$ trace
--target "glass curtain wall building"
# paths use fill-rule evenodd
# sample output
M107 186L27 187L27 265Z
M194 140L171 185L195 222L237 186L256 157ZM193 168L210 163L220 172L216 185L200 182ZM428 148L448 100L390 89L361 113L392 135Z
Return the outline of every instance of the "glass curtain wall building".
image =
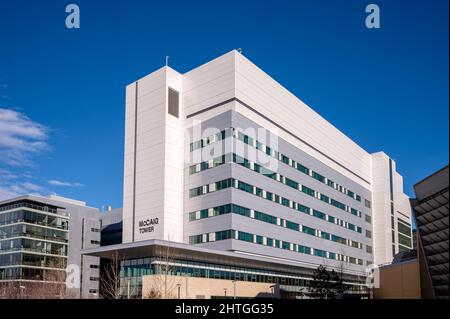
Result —
M26 199L7 203L0 206L0 283L10 282L18 282L21 286L24 281L45 281L52 282L64 279L64 277L54 272L65 272L68 252L68 239L69 215L63 208Z
M25 195L0 202L0 297L13 298L39 298L43 297L54 298L61 296L73 298L97 298L99 282L99 257L82 256L81 250L100 246L102 230L109 229L108 225L121 222L122 209L110 210L102 213L97 209L88 206L83 202L53 195L46 197L30 195ZM71 270L78 273L74 285L65 290L66 270L68 264ZM111 234L106 231L103 237L106 243L117 243L120 232L115 231Z

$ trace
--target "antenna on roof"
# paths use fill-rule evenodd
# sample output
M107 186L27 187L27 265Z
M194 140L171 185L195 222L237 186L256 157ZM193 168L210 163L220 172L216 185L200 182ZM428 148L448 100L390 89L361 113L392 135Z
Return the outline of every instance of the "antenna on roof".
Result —
M241 48L237 48L237 50L241 55L242 53L243 52Z
M168 66L169 64L169 58L171 57L167 56L165 58L165 65Z

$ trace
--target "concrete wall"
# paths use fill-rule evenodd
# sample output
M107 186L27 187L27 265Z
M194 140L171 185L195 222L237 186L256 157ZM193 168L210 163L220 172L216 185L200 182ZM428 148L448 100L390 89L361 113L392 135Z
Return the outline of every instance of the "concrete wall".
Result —
M274 296L273 291L277 294L277 290L270 287L274 284L268 283L262 283L242 281L238 281L234 282L231 280L216 279L193 277L179 276L167 276L167 282L163 275L149 275L142 278L142 295L144 299L150 298L150 292L157 292L161 298L168 299L178 299L178 284L179 286L179 293L180 299L209 299L213 296L218 297L240 297L253 298L257 297L266 298L270 298ZM166 290L166 298L163 297ZM168 284L164 285L165 281Z
M417 259L414 260L386 266L380 268L380 287L375 289L374 294L375 299L420 299L421 297L420 279L419 268L419 263Z

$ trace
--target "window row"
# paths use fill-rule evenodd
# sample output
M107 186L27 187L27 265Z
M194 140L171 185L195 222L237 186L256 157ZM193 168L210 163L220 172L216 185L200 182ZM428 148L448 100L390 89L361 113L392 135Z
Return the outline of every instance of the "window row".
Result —
M314 190L278 173L272 171L257 163L251 162L247 159L233 153L219 156L209 161L190 166L190 173L192 174L228 163L234 163L242 166L255 172L262 174L262 175L277 181L292 188L340 209L350 213L358 217L362 217L362 212Z
M15 224L7 226L0 227L0 240L3 239L17 237L27 237L36 238L67 243L68 241L68 232L61 230L26 224Z
M26 210L19 210L17 211L0 213L0 226L10 224L16 223L23 222L31 224L36 224L53 228L62 229L67 230L69 222L67 217L62 217L50 215L42 213L34 212Z
M34 280L43 281L41 280L50 281L58 281L63 282L65 279L65 269L58 270L37 268L32 268L18 267L16 268L0 268L0 280L15 280L19 279L26 280Z
M29 251L41 253L54 255L67 256L67 244L61 243L55 243L47 242L31 239L19 238L15 239L0 240L0 252L17 251Z
M315 256L329 259L352 263L352 264L363 265L363 260L361 259L337 253L322 250L288 242L263 236L261 236L244 232L235 230L225 230L216 232L190 236L189 239L189 244L197 244L232 239L239 240L275 248L287 250L291 251Z
M0 255L0 266L5 266L22 265L38 267L61 268L66 268L66 257L61 257L42 255L35 254L17 253L12 253L10 254L4 254Z
M18 201L20 202L15 202L6 204L2 206L0 206L0 212L8 210L10 210L18 208L22 208L24 207L42 211L51 213L55 214L59 213L56 207L48 206L44 204L36 202L28 201Z
M363 202L361 196L326 177L314 171L294 160L261 142L232 127L194 142L190 143L190 150L191 152L195 150L200 149L208 145L225 139L229 137L232 137L237 139L248 145L253 147L269 156L270 156L285 164L290 166L305 174L346 195L359 202ZM371 202L367 199L365 199L364 207L371 208Z
M205 209L189 213L189 220L192 221L232 213L236 214L268 223L304 233L320 238L349 246L354 248L363 249L363 244L353 240L344 238L336 235L303 225L281 218L271 215L234 204L225 204L227 205L218 206L213 208Z
M362 234L362 227L350 223L330 215L320 212L276 194L264 190L233 178L222 180L217 182L190 189L189 194L190 198L192 198L217 191L232 187L246 192L284 206L309 215L329 222L334 224L354 231Z

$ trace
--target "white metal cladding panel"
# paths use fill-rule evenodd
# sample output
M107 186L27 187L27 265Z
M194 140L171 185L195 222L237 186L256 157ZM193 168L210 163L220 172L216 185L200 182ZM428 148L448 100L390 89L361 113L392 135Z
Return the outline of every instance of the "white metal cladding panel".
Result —
M133 217L133 208L135 209L134 224L134 230L135 240L154 238L163 233L163 209L159 209L164 205L164 174L157 174L161 172L159 165L164 165L164 147L165 135L164 125L165 121L166 83L166 69L162 68L138 81L137 119L134 113L135 103L134 98L127 97L126 143L125 163L126 171L124 182L124 241L132 241ZM139 220L144 220L157 217L160 219L159 227L155 227L155 233L139 234ZM127 89L127 94L136 95L136 90ZM134 122L137 121L137 130L136 141L134 135L135 131ZM134 111L127 111L132 107ZM135 181L133 175L136 171ZM136 161L136 167L133 166Z
M183 107L186 115L196 112L213 105L234 97L234 58L233 54L229 53L221 57L205 64L188 72L183 75Z
M403 194L399 194L399 197L396 203L396 208L397 206L396 212L396 214L398 210L402 215L397 216L411 224L411 208L408 195ZM406 215L407 217L403 216Z
M372 155L373 183L373 200L372 204L373 216L373 229L374 251L374 264L383 264L392 261L392 244L390 202L389 177L389 158L383 152L379 152Z
M232 217L231 214L229 214L218 216L211 218L194 221L189 222L186 226L186 235L185 239L188 244L189 242L189 236L194 235L198 235L203 234L232 229Z
M139 96L143 96L156 89L162 87L166 85L167 71L167 67L163 67L137 80L141 86L139 89Z
M253 107L282 126L308 142L331 157L353 170L367 180L370 180L370 155L350 139L301 101L293 95L251 62L240 54L236 53L236 93L237 97L245 101L250 99L250 104L254 103Z
M204 85L211 81L212 79L217 78L234 70L235 58L233 50L219 57L197 67L183 74L183 91L186 92L196 89L200 86Z
M135 122L135 106L136 86L134 82L126 87L126 99L125 122L125 134L124 157L124 173L123 196L123 212L124 210L123 219L123 242L128 242L132 241L132 226L133 195L134 173L134 152Z
M230 72L218 78L214 79L209 82L193 90L187 92L183 91L183 99L184 111L186 115L196 112L205 108L224 101L230 98L234 97L234 72Z
M235 101L231 101L227 103L220 106L207 111L208 112L201 113L191 118L187 118L185 121L185 127L190 127L194 125L203 121L206 121L219 115L227 111L235 109L236 105L238 105L239 104ZM187 146L190 144L186 144Z
M228 251L232 250L232 240L221 240L223 241L218 241L201 244L197 245L197 246L210 249L220 250L224 251Z

